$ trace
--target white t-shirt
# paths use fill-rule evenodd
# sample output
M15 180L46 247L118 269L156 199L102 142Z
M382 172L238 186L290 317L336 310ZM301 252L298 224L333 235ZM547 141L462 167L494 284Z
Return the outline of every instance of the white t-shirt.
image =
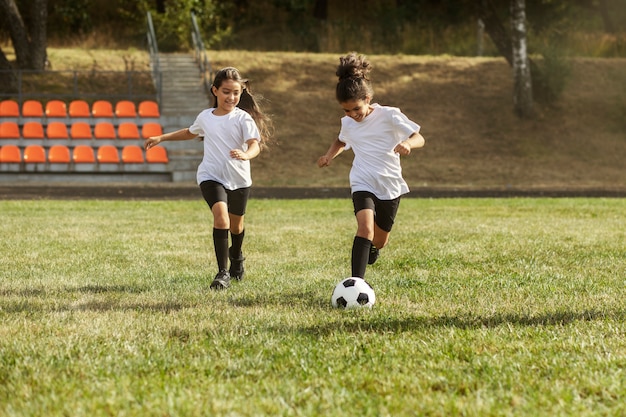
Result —
M350 174L350 183L352 192L361 191L367 191L372 193L381 200L391 200L409 192L409 188L402 176L402 170L400 162L400 155L393 150L396 146L412 134L420 131L420 126L410 120L398 108L372 104L373 111L359 123L346 115L341 120L341 128L338 139L347 145L344 149L353 149L354 158Z
M232 111L224 116L217 116L213 114L214 108L206 109L199 114L194 122L189 128L190 132L204 137L204 152L203 159L197 170L197 183L199 184L204 181L211 180L218 182L227 189L233 190L252 186L250 167L250 161L241 161L231 157L229 152L233 149L242 149L246 151L248 147L246 142L251 139L259 140L260 134L257 126L250 114L237 107Z

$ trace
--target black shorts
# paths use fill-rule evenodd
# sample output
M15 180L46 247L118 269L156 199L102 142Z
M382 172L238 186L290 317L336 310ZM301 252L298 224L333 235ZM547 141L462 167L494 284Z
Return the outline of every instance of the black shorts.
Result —
M245 213L250 192L250 187L242 188L234 190L228 190L221 184L215 181L208 180L201 183L200 187L203 197L211 209L216 202L226 202L229 213L234 215L243 216Z
M372 193L364 191L356 191L352 195L355 216L358 211L365 209L370 209L374 211L375 224L381 229L387 232L390 232L393 226L398 209L401 197L391 200L380 200Z

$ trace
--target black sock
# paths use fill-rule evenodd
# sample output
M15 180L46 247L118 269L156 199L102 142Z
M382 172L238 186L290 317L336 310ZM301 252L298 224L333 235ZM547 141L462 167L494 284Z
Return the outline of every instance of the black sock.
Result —
M352 267L352 276L364 278L365 273L368 262L369 257L369 253L371 245L371 240L362 237L356 236L355 237L353 242L351 263Z
M239 234L234 234L231 232L232 245L230 249L230 256L234 259L239 259L242 255L241 251L244 238L245 234L245 229Z
M215 253L219 271L227 269L228 261L228 237L229 229L219 229L213 228L213 237Z

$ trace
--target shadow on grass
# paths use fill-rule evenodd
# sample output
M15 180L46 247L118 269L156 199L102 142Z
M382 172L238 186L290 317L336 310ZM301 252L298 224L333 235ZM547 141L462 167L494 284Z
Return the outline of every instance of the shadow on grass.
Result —
M523 315L511 313L505 313L486 316L467 314L456 316L418 317L397 318L376 316L369 314L363 315L358 312L354 315L350 315L343 320L338 320L321 325L298 328L295 331L316 336L331 334L338 332L404 332L417 331L437 327L464 329L493 328L510 325L520 327L564 326L576 322L603 320L624 320L626 316L626 311L622 310L610 311L588 310L578 312L568 311L549 312L535 315Z
M54 289L48 290L41 288L34 288L14 290L0 290L0 311L8 313L37 312L92 311L148 311L166 313L173 311L177 311L190 306L176 301L154 302L147 301L143 302L128 302L119 298L127 294L138 294L151 291L152 287L132 285L101 285L97 284L78 287L69 287L59 290ZM102 295L111 299L79 301L55 298L60 293L74 293ZM15 300L10 299L17 296Z
M330 306L330 294L326 300L321 298L316 294L305 291L278 291L275 293L269 294L265 293L252 296L241 296L231 299L231 304L236 307L247 307L266 306L271 305L292 308L311 308L322 309Z

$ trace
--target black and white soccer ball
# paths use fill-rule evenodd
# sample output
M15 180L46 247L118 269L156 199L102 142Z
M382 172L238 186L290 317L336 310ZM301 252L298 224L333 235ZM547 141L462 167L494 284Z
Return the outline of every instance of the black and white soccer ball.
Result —
M333 307L346 309L366 307L370 308L375 304L376 298L374 290L364 279L357 277L351 277L341 280L336 286L331 297L331 302Z

